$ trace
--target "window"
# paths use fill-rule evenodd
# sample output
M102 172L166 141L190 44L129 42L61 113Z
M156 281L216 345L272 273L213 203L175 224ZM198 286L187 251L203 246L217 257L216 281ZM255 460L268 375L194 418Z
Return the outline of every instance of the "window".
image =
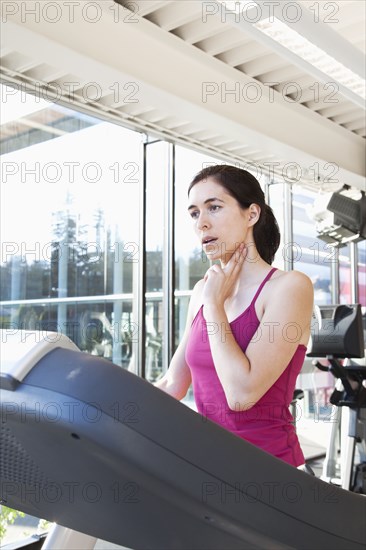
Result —
M351 272L350 249L350 244L344 246L339 249L339 268L340 290L339 303L344 304L348 304L352 303L352 295Z
M163 371L163 355L162 351L164 334L163 295L164 238L165 228L164 224L166 203L165 192L169 176L168 170L169 162L169 148L167 143L163 141L157 141L147 144L146 149L146 293L146 313L145 378L154 383Z
M284 221L285 217L284 206L284 184L273 180L268 186L268 200L278 224L281 237L280 244L274 259L273 266L279 269L285 269L285 260L289 260L292 253L290 246L289 248L289 243L285 243L285 232Z
M55 330L66 334L84 351L107 358L124 367L128 366L131 355L131 343L136 315L132 307L132 294L134 266L139 259L138 226L141 134L68 109L58 104L40 103L31 95L18 92L14 94L2 127L2 159L3 181L1 193L1 327L15 329Z
M358 300L361 305L366 307L366 241L362 241L357 244L358 266Z
M316 195L311 191L295 189L292 196L293 214L294 267L294 268L307 274L313 282L314 290L314 300L315 304L327 304L331 303L331 266L332 262L336 261L336 251L332 246L317 238L315 225L308 215L309 210L313 203Z

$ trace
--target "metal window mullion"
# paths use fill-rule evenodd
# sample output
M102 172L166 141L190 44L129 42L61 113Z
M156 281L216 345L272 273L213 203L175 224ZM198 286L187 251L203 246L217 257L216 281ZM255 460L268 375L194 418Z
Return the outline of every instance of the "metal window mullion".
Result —
M138 337L135 343L135 351L137 360L135 367L136 374L145 378L146 347L145 348L146 338L146 201L147 179L146 161L147 153L147 143L144 142L142 148L142 177L140 181L139 198L139 246L140 248L139 261L134 264L135 268L134 277L134 310L137 315L138 333Z
M165 181L164 224L163 266L163 351L163 373L167 370L173 354L174 346L174 333L175 329L174 324L174 297L175 275L174 252L174 245L175 197L174 189L175 177L175 147L171 142L168 146L168 155L167 172Z
M293 257L294 255L292 243L293 243L293 220L292 197L292 191L290 183L284 183L283 193L284 201L284 239L285 261L285 270L289 271L293 270Z
M358 303L359 299L358 290L358 255L357 244L354 242L350 242L350 265L351 287L351 303Z
M340 283L339 270L339 249L335 247L334 252L334 257L332 257L331 266L331 300L333 304L338 304L339 302Z
M266 175L265 178L264 189L263 189L265 197L265 201L269 206L270 204L270 187L271 183L272 183L270 178L269 175Z

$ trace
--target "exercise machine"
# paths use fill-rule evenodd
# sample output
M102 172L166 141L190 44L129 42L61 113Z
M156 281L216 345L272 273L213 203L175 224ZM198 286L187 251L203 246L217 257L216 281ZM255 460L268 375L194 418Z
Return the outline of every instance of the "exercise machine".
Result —
M330 398L330 403L336 408L332 420L329 440L323 467L322 479L334 484L338 484L344 489L366 494L366 364L364 360L364 339L362 323L361 307L358 303L351 305L337 305L315 306L315 323L312 328L312 342L311 349L307 355L311 357L326 357L328 363L327 367L315 359L314 365L321 370L331 372L337 380L334 390ZM336 473L338 464L340 464L340 476ZM338 457L338 447L340 447L340 457Z
M2 364L0 398L1 419L0 502L10 507L58 524L45 541L44 550L91 549L98 538L136 550L190 550L303 549L364 550L366 541L366 500L364 496L339 488L307 474L270 455L208 420L144 380L104 359L81 352L67 337L56 333L3 330L0 335Z

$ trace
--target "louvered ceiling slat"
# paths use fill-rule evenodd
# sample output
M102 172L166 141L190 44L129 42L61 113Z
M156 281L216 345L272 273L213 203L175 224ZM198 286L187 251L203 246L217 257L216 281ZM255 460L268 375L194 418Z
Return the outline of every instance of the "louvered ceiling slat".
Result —
M237 144L239 145L232 146L230 149L231 152L240 153L245 153L243 152L249 150L249 146L243 146L243 144Z
M256 59L268 53L268 48L256 42L252 41L244 45L239 46L224 52L216 56L217 58L231 66L237 66Z
M178 29L174 29L174 34L182 39L189 44L193 44L212 36L222 31L223 25L220 19L216 17L212 17L203 24L201 19L198 19L192 22L182 26Z
M258 58L252 61L237 66L237 68L249 76L255 78L270 70L277 68L284 68L288 63L276 54L271 53Z
M233 140L227 137L219 136L217 138L209 139L207 141L211 146L220 147L225 147L225 145L230 144L234 144L235 142L231 141Z
M241 32L235 29L228 29L214 35L199 41L193 44L208 54L214 56L227 50L250 42L250 38L246 38Z
M23 72L31 69L36 67L42 63L33 59L22 53L15 51L11 51L11 52L3 56L1 60L2 65L14 71L19 72Z
M332 120L338 124L345 124L351 122L355 120L359 120L361 115L362 115L362 110L358 109L355 109L355 110L344 113L344 114L332 117Z
M323 109L328 107L330 103L328 95L323 97L319 97L316 101L311 100L313 101L303 103L303 106L315 112L319 112ZM336 95L331 99L340 100L341 96L337 95ZM331 117L327 117L325 118L329 118Z
M365 118L363 117L359 119L349 123L342 125L349 130L353 131L356 130L364 130L365 128Z
M202 5L198 2L190 0L186 0L183 2L175 2L159 8L145 17L165 30L170 31L200 18L202 13Z
M323 110L322 107L327 108L328 105L330 104L323 100L319 100L319 102L317 104L320 113L323 112L324 108ZM336 120L334 120L334 116L329 116L325 118L328 118L333 122L342 126L343 123L339 122ZM358 111L358 118L363 117L364 119L365 115L364 110L360 109ZM351 110L351 109L345 113L344 114L345 118L346 117Z
M202 130L202 127L196 124L191 121L188 122L183 124L179 124L179 131L182 135L187 136L189 136L193 134Z
M175 132L179 132L179 134L182 130L182 128L187 127L191 124L188 120L180 120L178 121L172 121L171 124L168 124L167 128Z
M67 88L73 88L77 90L90 83L87 79L82 79L81 77L74 74L68 73L63 73L62 76L54 80L61 86Z
M208 141L213 140L219 138L218 134L211 132L213 131L201 130L190 134L191 137L200 141L202 140L204 141Z
M319 114L327 118L333 117L339 115L347 113L354 110L354 106L342 98L336 104L328 105L322 108L316 109L317 104L316 106L315 102L311 103L309 108L313 110L318 110Z
M306 75L302 75L302 76L282 82L277 86L276 84L275 89L281 93L292 96L298 96L298 99L301 103L303 100L303 92L310 86L314 84L314 78ZM315 92L313 92L313 98Z
M278 85L282 83L289 82L297 81L302 75L301 71L296 67L291 65L287 65L279 69L271 70L256 77L263 83L278 83Z
M130 6L131 11L132 11L137 15L141 17L145 17L147 15L164 6L173 2L166 0L116 0L120 4L126 7Z
M251 163L254 167L260 164L261 163L263 158L265 158L262 151L254 151L253 153L249 152L248 154L247 152L247 159L249 166Z
M154 109L154 110L142 113L139 118L140 118L147 122L153 123L157 123L167 117L167 113L163 113L162 111Z
M171 129L179 127L179 125L187 124L189 122L180 120L176 117L173 117L168 115L163 119L160 122L160 126L161 124L164 128Z
M249 153L248 157L249 161L254 162L252 163L257 163L261 162L264 157L263 152L261 151L256 151L258 152Z
M118 105L114 106L114 108L124 113L134 116L138 117L142 117L143 115L148 113L154 111L154 107L147 105L143 105L139 104L121 104L119 107Z
M37 80L50 83L55 81L61 78L65 75L64 71L58 69L47 64L42 63L42 64L27 70L28 71L23 71L27 76Z
M301 96L300 101L303 105L305 102L307 106L310 110L312 105L314 105L316 110L320 110L324 105L324 107L331 104L336 104L339 100L341 96L337 91L337 87L331 82L329 87L322 86L322 84L303 89L301 92Z

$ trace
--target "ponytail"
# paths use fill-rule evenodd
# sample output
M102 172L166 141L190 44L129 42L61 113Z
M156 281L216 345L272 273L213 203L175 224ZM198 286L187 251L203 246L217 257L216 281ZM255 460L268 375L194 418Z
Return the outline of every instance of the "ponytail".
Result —
M280 232L278 224L271 207L267 204L263 204L260 217L256 224L254 225L253 232L254 240L259 254L268 264L272 264L280 243Z

